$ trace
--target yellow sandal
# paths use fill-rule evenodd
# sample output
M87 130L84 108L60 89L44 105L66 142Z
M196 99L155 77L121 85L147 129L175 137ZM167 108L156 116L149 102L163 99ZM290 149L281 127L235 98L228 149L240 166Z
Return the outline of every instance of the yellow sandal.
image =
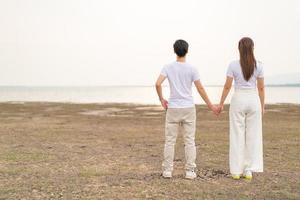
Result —
M232 177L234 180L239 180L240 179L240 175L237 175L233 174Z

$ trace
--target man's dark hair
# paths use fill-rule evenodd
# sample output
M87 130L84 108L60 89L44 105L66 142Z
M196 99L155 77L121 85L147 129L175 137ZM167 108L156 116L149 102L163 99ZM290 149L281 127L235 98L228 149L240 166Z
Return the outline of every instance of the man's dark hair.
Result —
M178 57L184 57L188 51L188 46L189 46L187 42L185 40L179 39L180 40L176 40L173 46L174 50L174 51Z

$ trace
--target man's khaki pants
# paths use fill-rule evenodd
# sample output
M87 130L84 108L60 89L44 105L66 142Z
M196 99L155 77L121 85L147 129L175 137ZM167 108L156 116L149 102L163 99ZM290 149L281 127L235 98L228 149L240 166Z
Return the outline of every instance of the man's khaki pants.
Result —
M164 171L173 171L174 149L176 142L177 135L179 130L179 127L182 126L183 130L184 143L185 147L185 157L186 161L185 168L187 170L193 170L196 166L195 162L196 158L195 136L196 114L196 110L194 106L189 108L169 108L166 113L165 136L164 159L162 166Z

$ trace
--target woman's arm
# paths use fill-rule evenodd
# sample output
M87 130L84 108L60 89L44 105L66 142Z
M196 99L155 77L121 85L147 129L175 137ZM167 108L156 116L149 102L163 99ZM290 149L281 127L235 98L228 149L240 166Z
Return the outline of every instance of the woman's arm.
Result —
M264 115L265 109L265 95L264 78L258 78L257 81L257 86L260 100L261 104L262 115L263 113Z
M209 108L216 114L218 114L218 109L213 105L209 99L209 98L203 86L200 81L201 80L196 80L195 82L194 80L194 84L196 87L198 92Z
M219 105L220 107L220 111L224 110L223 109L224 103L227 97L229 92L230 92L232 86L233 78L228 76L227 75L226 81L224 85L224 86L222 94Z
M166 101L163 97L162 90L162 86L161 86L163 82L166 78L165 76L161 75L160 75L157 80L155 84L157 93L162 106L163 106L164 109L167 109L168 107L168 101Z

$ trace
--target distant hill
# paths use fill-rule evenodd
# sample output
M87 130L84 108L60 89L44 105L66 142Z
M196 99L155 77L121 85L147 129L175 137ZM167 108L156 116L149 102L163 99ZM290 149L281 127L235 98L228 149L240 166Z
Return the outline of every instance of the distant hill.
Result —
M279 86L277 85L290 86L300 86L300 73L296 73L294 74L287 74L277 75L266 77L265 76L265 81L266 85L274 85Z

